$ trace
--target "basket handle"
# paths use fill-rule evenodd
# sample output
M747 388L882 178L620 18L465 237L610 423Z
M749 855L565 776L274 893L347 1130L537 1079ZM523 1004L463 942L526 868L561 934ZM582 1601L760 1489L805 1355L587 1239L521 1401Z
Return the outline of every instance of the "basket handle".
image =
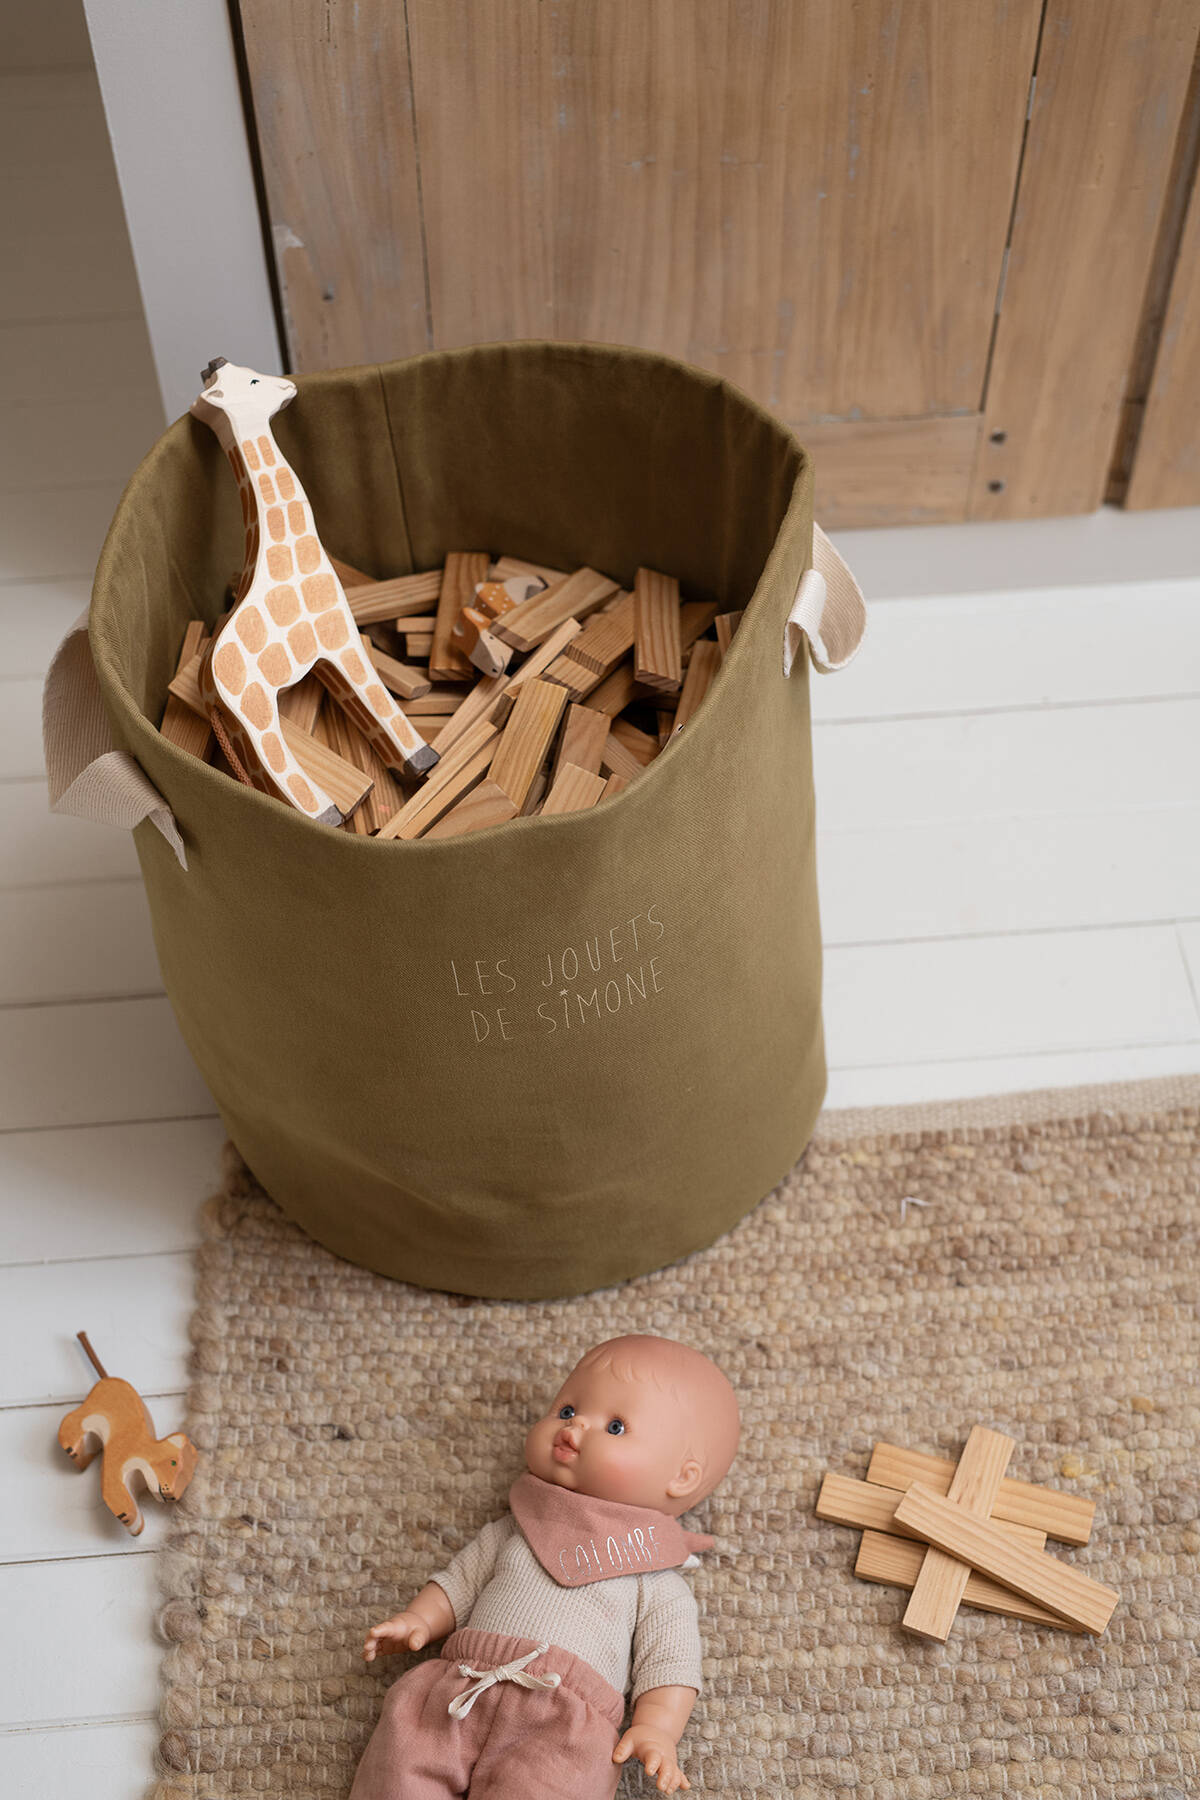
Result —
M784 677L789 677L802 640L806 641L813 666L823 674L843 668L858 651L866 629L866 606L860 587L838 551L818 524L813 525L813 563L801 579L784 628L782 663Z
M148 817L170 845L182 869L188 869L183 840L169 806L132 756L115 748L102 700L87 633L88 608L84 610L63 638L50 664L43 689L43 742L51 811L131 829Z

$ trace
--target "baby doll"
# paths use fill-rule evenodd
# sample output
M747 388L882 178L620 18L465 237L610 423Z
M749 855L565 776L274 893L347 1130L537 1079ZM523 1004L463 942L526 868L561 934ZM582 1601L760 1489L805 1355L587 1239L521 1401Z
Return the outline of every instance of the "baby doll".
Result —
M490 1523L425 1586L404 1612L369 1631L363 1656L417 1649L451 1632L441 1654L415 1666L393 1683L356 1775L350 1800L438 1800L469 1794L472 1800L612 1800L624 1761L636 1756L664 1794L691 1786L677 1763L676 1746L702 1685L697 1606L680 1568L699 1566L694 1550L712 1548L712 1539L685 1531L676 1521L717 1486L732 1463L740 1432L736 1399L729 1381L705 1355L682 1344L654 1336L627 1336L605 1342L584 1355L525 1440L526 1470L509 1490L510 1512ZM623 1735L624 1695L632 1685L633 1721Z

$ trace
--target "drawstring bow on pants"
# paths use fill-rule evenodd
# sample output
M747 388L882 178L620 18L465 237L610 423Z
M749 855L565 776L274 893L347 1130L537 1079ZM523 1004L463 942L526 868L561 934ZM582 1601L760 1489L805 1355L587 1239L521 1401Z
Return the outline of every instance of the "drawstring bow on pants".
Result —
M470 1711L476 1699L490 1687L506 1680L529 1689L555 1689L561 1681L560 1674L552 1673L542 1677L527 1673L527 1665L549 1649L549 1643L542 1643L524 1656L487 1670L476 1670L464 1661L457 1664L460 1674L473 1679L473 1685L449 1702L448 1713L456 1719L465 1717Z

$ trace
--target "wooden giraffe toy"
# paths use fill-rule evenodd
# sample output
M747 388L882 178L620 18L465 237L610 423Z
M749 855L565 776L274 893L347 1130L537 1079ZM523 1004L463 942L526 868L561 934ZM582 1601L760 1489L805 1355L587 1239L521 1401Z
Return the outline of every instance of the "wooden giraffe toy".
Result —
M296 396L296 384L284 377L263 375L216 357L202 373L204 388L189 410L216 433L238 479L245 532L244 563L231 616L214 640L200 670L201 695L218 736L227 738L250 783L280 797L319 823L341 825L344 815L294 757L279 727L278 695L313 671L390 767L424 773L437 762L437 753L421 737L381 682L368 658L339 579L319 539L305 492L275 443L269 420Z
M198 1460L198 1451L182 1431L157 1440L150 1414L139 1394L127 1381L107 1376L83 1331L77 1335L100 1377L82 1404L67 1415L59 1426L58 1441L79 1469L86 1469L97 1453L96 1444L103 1450L102 1497L106 1506L136 1536L143 1531L144 1517L132 1491L134 1478L140 1474L150 1491L162 1499L177 1499L190 1482Z

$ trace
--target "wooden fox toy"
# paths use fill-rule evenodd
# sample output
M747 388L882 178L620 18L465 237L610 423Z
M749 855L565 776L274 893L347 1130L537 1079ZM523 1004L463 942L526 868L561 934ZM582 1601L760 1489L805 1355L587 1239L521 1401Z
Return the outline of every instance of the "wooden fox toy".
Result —
M97 1453L96 1444L103 1450L102 1497L106 1506L136 1536L143 1531L144 1517L132 1491L134 1476L141 1475L150 1491L163 1500L178 1498L191 1480L199 1456L193 1444L182 1431L157 1440L150 1414L139 1394L127 1381L107 1376L83 1331L77 1335L100 1377L83 1403L67 1415L59 1426L58 1441L80 1470L86 1468Z

